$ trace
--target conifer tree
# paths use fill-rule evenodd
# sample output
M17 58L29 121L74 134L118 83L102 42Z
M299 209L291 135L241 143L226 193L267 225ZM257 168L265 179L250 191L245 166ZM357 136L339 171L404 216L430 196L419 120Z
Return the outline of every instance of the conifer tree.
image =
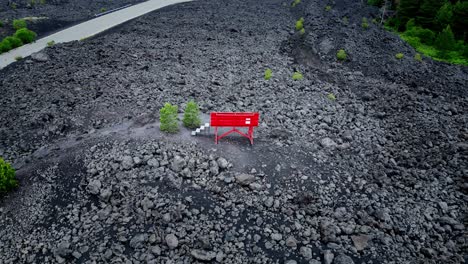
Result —
M434 19L436 16L439 10L444 4L445 0L423 0L423 1L419 9L418 14L417 21L422 27L431 29L435 28L435 23Z
M188 102L184 113L183 122L184 126L188 127L189 128L196 128L200 126L201 122L199 115L199 108L197 104L192 100Z
M405 26L409 19L410 19L414 17L417 13L419 9L420 4L420 0L400 0L400 2L397 9L398 13L398 17L401 21L400 26Z
M456 35L458 39L462 39L466 42L468 42L468 1L458 1L453 7L453 18L451 26L452 26L454 34Z
M451 3L450 2L446 2L438 11L436 15L436 19L435 19L437 24L437 28L442 29L451 24L452 23L453 15L452 8L453 8Z
M179 129L178 118L177 116L178 112L178 108L176 105L172 105L169 103L165 103L164 107L160 109L160 130L166 132L170 133L174 133L178 131Z

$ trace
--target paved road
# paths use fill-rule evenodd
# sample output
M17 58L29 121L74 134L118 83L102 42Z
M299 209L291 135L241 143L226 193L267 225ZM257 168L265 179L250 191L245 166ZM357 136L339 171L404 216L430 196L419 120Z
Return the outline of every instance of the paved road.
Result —
M163 7L178 3L187 2L193 0L150 0L145 2L122 9L109 14L104 15L66 29L38 40L34 43L28 44L0 55L0 70L15 61L15 57L20 56L24 58L32 54L41 50L46 47L48 42L53 41L56 43L68 42L92 36L122 23Z

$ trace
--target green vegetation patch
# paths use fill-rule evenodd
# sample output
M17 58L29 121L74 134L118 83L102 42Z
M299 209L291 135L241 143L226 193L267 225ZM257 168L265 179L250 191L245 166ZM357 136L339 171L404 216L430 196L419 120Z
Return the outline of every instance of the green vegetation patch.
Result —
M270 80L272 76L272 70L268 68L265 70L264 77L265 80Z
M295 7L301 3L301 0L295 0L291 3L291 7Z
M15 171L10 164L6 162L1 158L0 159L0 194L6 193L7 192L18 186L18 183L16 179Z
M396 59L400 60L404 58L404 54L402 53L397 53L395 56Z
M295 81L301 80L303 79L303 75L299 72L297 71L293 73L292 79Z

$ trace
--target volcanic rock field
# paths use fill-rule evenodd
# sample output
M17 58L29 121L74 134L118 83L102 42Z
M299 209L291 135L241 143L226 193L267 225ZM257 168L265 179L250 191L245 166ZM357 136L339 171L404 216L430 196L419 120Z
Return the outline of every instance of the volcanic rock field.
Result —
M295 7L283 0L200 0L163 8L89 39L53 46L0 70L0 156L12 163L17 172L20 187L0 198L0 263L300 263L321 264L384 263L466 263L468 259L468 195L468 68L434 61L425 57L421 63L413 59L415 51L396 35L372 23L367 31L361 27L361 18L379 17L379 9L361 4L359 0L304 0ZM192 137L185 127L176 135L159 132L159 110L166 101L178 105L181 114L190 98L197 101L204 116L213 111L259 111L261 120L252 146L246 138L230 137L215 145L213 133ZM294 26L299 17L304 17L305 35L296 32ZM340 48L346 50L348 60L339 63L335 55ZM266 68L272 68L273 77L268 81L263 78ZM291 77L296 70L305 77L295 82ZM400 61L394 57L398 52L406 55Z

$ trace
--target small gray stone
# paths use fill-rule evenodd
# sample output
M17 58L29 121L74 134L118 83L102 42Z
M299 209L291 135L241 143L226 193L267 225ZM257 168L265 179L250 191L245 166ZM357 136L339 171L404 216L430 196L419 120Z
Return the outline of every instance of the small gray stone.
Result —
M331 139L327 137L325 138L324 138L320 141L320 145L325 148L332 149L337 147L336 141L335 143L332 139Z
M70 243L66 241L63 241L59 243L54 251L54 253L56 256L65 257L71 254L72 252L72 250L70 250Z
M103 189L105 190L101 190L100 195L101 200L106 202L109 201L109 200L112 195L112 191L109 189Z
M295 260L288 260L284 263L287 264L297 264L297 261Z
M354 264L354 262L351 258L351 257L348 256L343 254L341 254L336 257L335 258L333 262L335 264Z
M216 258L217 254L215 252L209 251L207 251L195 249L191 251L191 254L195 259L203 261L210 261Z
M293 248L297 247L297 241L293 236L289 236L286 240L286 244L288 247L292 247Z
M175 156L173 161L172 164L172 170L176 172L180 172L186 166L186 162L183 158L179 156Z
M235 177L237 182L241 185L246 186L247 186L251 183L253 183L256 179L254 175L253 175L242 173L243 174L239 174Z
M124 156L122 160L122 168L125 170L131 170L129 169L133 168L134 164L133 158L129 156Z
M325 250L324 253L324 264L330 264L332 263L334 258L334 254L329 250Z
M157 256L161 255L161 249L160 247L156 245L157 246L152 246L151 249L152 254L156 255Z
M265 201L264 203L267 208L268 208L272 207L274 202L274 198L272 197L268 197Z
M93 180L88 184L87 189L90 193L96 195L100 193L101 186L102 186L100 181L98 180Z
M312 257L312 252L311 248L309 248L305 246L304 246L300 248L300 254L306 259L311 259Z
M36 52L38 53L33 53L31 56L31 57L34 61L41 62L45 62L49 60L49 59L48 55L42 52Z
M148 210L153 208L154 207L154 203L149 199L146 196L141 202L141 206L142 206L144 211L148 211Z
M165 241L166 243L170 249L174 249L178 247L178 238L173 234L168 234L167 236L166 234Z
M157 159L153 158L152 158L148 160L147 163L148 165L155 168L159 167L159 163Z
M130 242L130 247L135 248L141 248L143 247L143 243L147 241L148 237L148 235L143 233L144 234L138 234L133 237Z
M351 236L351 238L354 244L355 248L359 251L360 251L364 250L367 246L367 244L369 240L369 236L365 235L360 235L358 236Z
M133 157L133 161L135 165L137 165L141 164L142 160L138 157Z
M229 164L227 160L221 157L219 159L218 157L217 163L219 167L219 168L224 169L228 168Z
M271 239L276 240L274 241L278 241L282 240L282 235L278 233L274 233L271 235Z
M210 161L210 170L211 174L216 176L217 175L219 174L219 167L217 162L213 160L214 161Z

